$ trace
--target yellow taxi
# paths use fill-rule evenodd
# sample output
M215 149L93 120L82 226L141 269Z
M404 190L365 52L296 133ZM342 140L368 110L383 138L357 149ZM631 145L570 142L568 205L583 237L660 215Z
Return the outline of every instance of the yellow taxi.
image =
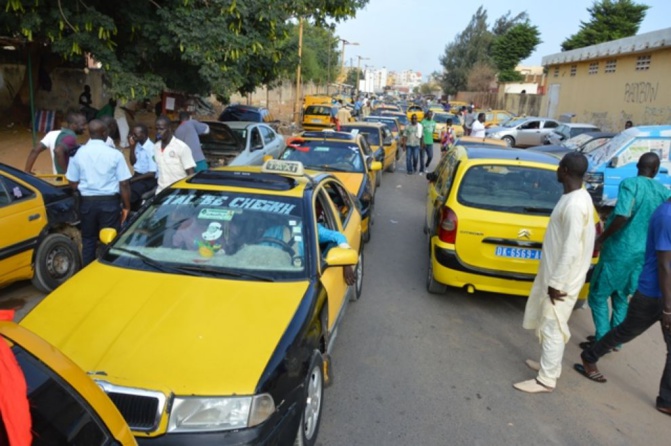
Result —
M485 128L499 126L508 120L515 117L516 115L506 110L481 110L478 112L485 112Z
M441 135L445 130L447 126L447 120L450 119L452 120L452 127L456 138L458 138L464 135L464 131L463 127L460 123L459 118L455 115L448 113L443 112L439 113L434 113L433 118L436 123L434 131L433 136L434 141L440 141Z
M262 166L223 167L198 173L177 182L152 199L118 235L114 229L102 229L100 239L108 245L99 258L45 299L20 322L62 351L93 378L117 406L140 444L166 445L181 444L315 444L322 413L323 389L330 379L330 355L348 302L361 295L363 272L363 250L359 205L340 180L322 171L306 174L301 163L269 160Z
M81 268L81 258L80 251L81 237L76 225L79 220L74 194L69 187L55 187L54 183L67 184L63 176L48 176L49 182L0 162L0 288L15 281L31 279L34 286L43 292L48 293L67 280Z
M416 115L418 122L420 122L424 117L424 110L421 106L415 105L409 105L406 112L406 115L409 121L410 119L411 121L412 115Z
M303 109L311 105L332 105L332 97L325 95L308 95L304 97L303 105Z
M344 132L364 134L376 160L382 162L382 169L391 172L395 172L397 166L398 154L398 144L396 140L387 125L379 122L358 122L344 124L340 126L340 130ZM376 175L376 187L381 185L381 172Z
M303 112L302 126L304 130L312 130L335 129L335 122L332 118L334 115L334 106L330 104L315 104L306 106Z
M451 111L451 112L456 114L463 107L467 108L471 105L467 102L461 101L450 101L449 103Z
M4 315L13 312L5 310L0 318L0 341L8 344L9 350L3 350L16 361L25 382L32 426L33 444L40 445L63 444L96 446L117 445L133 445L137 444L122 416L109 398L84 371L51 345L35 334L11 321L11 316L5 319ZM7 430L0 416L0 441ZM8 379L11 375L7 374L4 379Z
M455 146L443 157L435 171L426 175L429 182L426 204L425 231L429 238L429 264L427 278L427 290L433 293L443 293L447 286L463 288L468 292L483 291L513 295L528 296L539 265L543 238L552 210L564 191L556 176L558 159L549 155L517 149L502 150L497 148ZM580 305L584 304L588 289L587 283L580 294ZM598 232L601 226L595 210L595 219ZM599 253L595 251L592 264L596 264Z
M390 115L386 112L381 115L371 115L364 118L363 122L379 122L385 124L391 131L394 138L398 141L400 138L401 131L405 128L404 127L396 116Z
M285 150L280 154L279 159L284 160L299 161L309 170L329 172L342 181L346 188L359 202L361 213L361 227L364 243L370 240L373 221L373 214L375 202L376 177L381 174L382 163L375 160L375 156L367 140L363 135L343 132L325 131L321 132L304 132L297 137L289 141Z

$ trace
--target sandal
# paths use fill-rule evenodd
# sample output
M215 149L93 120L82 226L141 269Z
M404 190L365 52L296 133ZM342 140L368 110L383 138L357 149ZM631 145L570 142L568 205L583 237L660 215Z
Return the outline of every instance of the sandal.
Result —
M606 383L607 379L597 370L592 371L588 373L583 364L574 364L574 369L579 373L591 380L600 383Z

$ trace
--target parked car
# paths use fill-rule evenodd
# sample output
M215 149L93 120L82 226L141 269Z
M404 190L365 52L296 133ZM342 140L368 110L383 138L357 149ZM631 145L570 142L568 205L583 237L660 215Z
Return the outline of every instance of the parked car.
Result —
M32 444L38 446L53 445L128 446L137 444L122 416L109 398L84 371L58 350L34 333L8 320L0 320L0 342L6 342L26 381L28 405L30 409ZM7 429L3 424L3 418L0 416L0 443L4 445L3 438ZM3 373L8 371L3 367Z
M427 290L433 293L443 293L447 286L463 288L468 292L483 291L513 295L528 296L538 269L544 235L553 209L563 192L562 186L557 180L556 171L559 160L552 156L527 150L456 146L443 157L434 172L427 174L428 186L426 204L425 230L429 239L429 264L427 276ZM584 302L589 288L586 284L580 292L580 307ZM592 264L596 264L598 252L594 252ZM595 209L595 223L600 221ZM602 227L597 223L597 231Z
M454 146L475 147L505 148L509 148L507 142L499 139L487 138L478 138L470 136L461 136L455 141Z
M532 150L545 153L552 154L560 158L570 151L579 151L586 154L606 143L617 134L616 133L610 132L586 132L564 141L557 145L544 145L531 147L527 150Z
M109 245L98 259L37 305L20 323L58 348L91 376L115 403L140 444L163 445L262 445L316 444L322 412L324 389L331 377L330 354L349 301L359 298L364 277L360 208L339 179L322 172L306 174L300 164L269 160L262 166L227 167L199 172L168 187L153 199L119 234L111 228L101 230L101 241ZM343 233L348 246L320 246L319 227ZM356 278L354 286L347 285L342 267L352 267ZM93 444L65 441L52 444Z
M559 122L553 119L536 117L527 117L523 118L518 118L509 120L501 126L497 127L492 127L486 130L486 137L505 140L512 147L526 147L535 146L543 144L544 137L560 125Z
M459 118L455 115L450 113L440 112L433 115L433 120L437 122L434 130L433 137L434 141L439 141L441 135L445 129L447 125L447 119L452 119L452 126L454 133L455 137L459 138L464 135L464 131L463 127L460 122Z
M358 122L354 123L348 123L341 125L341 132L359 133L365 135L377 161L382 162L382 170L389 172L395 172L397 167L398 153L398 142L394 137L391 131L386 124L378 122ZM382 171L376 173L376 187L381 186Z
M306 107L303 113L302 124L303 129L307 131L315 131L327 129L335 129L336 125L332 117L334 114L334 105L326 104L314 104Z
M239 104L228 105L219 116L218 120L223 122L234 121L269 122L274 122L274 118L270 113L268 109L263 107L251 106Z
M594 125L585 123L563 123L545 136L543 143L550 145L556 145L571 138L587 132L599 132L601 129Z
M31 279L34 286L44 293L49 293L74 275L81 267L82 263L80 250L81 238L77 227L79 216L74 194L63 175L47 176L55 182L60 182L64 187L58 187L33 175L4 164L0 163L0 288L15 281Z
M226 122L204 121L210 128L210 132L199 136L204 155L210 168L229 165L261 165L264 161L264 157L269 156L277 158L286 145L283 137L278 134L268 125L263 123L244 121L232 121Z
M418 123L419 122L423 119L424 115L424 110L421 106L417 105L410 105L407 109L406 114L407 118L411 121L412 115L416 115L417 119Z
M481 112L484 112L486 117L485 120L485 128L500 126L511 119L515 118L516 115L506 110L481 110Z
M636 164L641 155L647 152L654 152L659 155L661 162L661 167L655 179L671 189L671 177L668 172L671 165L670 157L671 137L671 125L660 125L658 126L646 126L632 127L623 131L614 137L607 143L586 154L590 164L584 179L586 188L597 205L614 205L617 199L619 185L622 180L637 175Z

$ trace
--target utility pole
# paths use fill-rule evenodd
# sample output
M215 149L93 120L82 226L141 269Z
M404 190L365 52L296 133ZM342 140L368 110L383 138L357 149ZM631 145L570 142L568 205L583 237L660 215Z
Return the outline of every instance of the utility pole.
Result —
M362 60L370 60L370 58L359 56L357 56L358 60L358 63L356 75L356 83L355 87L356 89L356 93L355 97L358 97L360 92L359 83L359 79L361 70L360 69Z
M299 30L298 53L298 63L296 77L296 89L294 109L294 124L298 125L300 110L300 97L301 75L302 51L303 29L303 20L302 16L299 20Z

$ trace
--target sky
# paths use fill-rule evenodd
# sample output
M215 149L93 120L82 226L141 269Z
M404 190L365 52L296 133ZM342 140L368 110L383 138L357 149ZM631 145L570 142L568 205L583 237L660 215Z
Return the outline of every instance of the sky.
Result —
M592 0L564 0L560 2L537 0L482 0L478 1L418 0L370 0L368 5L353 18L336 25L336 33L339 37L360 45L345 47L345 65L357 64L359 56L370 59L361 61L361 69L368 65L378 68L385 67L392 71L413 70L421 72L425 78L434 71L442 71L439 59L448 44L467 26L478 7L482 5L487 12L489 25L510 10L513 16L520 12L526 11L532 24L539 28L542 42L528 59L522 61L522 65L540 66L542 57L562 51L560 45L566 38L579 30L580 22L589 20L587 9L592 4ZM635 0L650 7L639 29L639 34L671 27L671 0Z

